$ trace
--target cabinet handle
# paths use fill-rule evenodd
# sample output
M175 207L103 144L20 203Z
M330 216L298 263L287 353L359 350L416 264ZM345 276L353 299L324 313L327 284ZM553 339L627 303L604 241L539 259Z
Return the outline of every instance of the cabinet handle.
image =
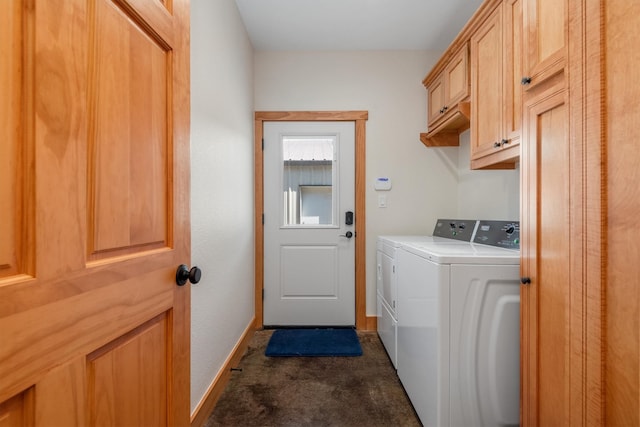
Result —
M443 109L444 113L445 112L448 110L448 106L444 106Z
M503 146L510 143L510 141L506 139L502 139L500 144L502 145L500 146Z
M495 147L493 148L500 148L501 146L500 142L494 142L493 146Z
M523 285L527 285L531 283L531 279L528 277L521 277L521 279L520 280Z
M439 110L440 114L444 113L444 108L442 108Z
M522 85L526 85L530 84L532 80L531 77L528 77L526 76L521 79L521 83Z

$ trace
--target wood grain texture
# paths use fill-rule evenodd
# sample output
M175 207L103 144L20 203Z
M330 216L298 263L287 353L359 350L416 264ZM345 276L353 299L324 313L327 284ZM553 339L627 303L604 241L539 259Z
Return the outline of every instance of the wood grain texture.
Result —
M525 91L532 90L541 82L564 70L567 63L568 35L568 10L569 0L523 0L523 19L524 23L523 36L523 76L531 77L531 83L526 86Z
M21 83L23 70L22 57L22 50L17 48L20 44L23 34L22 6L21 2L12 2L7 5L0 18L0 57L4 58L0 63L0 86L4 95L0 100L0 140L4 141L0 146L0 237L0 278L14 275L18 273L17 263L19 257L17 244L19 231L16 227L16 223L19 212L14 208L15 202L20 200L20 194L16 190L16 185L19 180L18 156L20 145L22 87Z
M360 119L355 121L355 206L356 210L355 237L355 279L356 329L363 330L367 328L366 321L366 212L366 119Z
M459 138L460 133L456 130L451 131L441 131L434 134L426 133L420 133L420 141L427 147L451 147L460 145Z
M638 29L640 25L640 3L617 0L607 0L604 6L604 32L606 59L605 67L606 83L606 107L605 111L607 151L606 163L607 173L607 211L606 330L606 423L613 426L640 425L640 289L636 283L640 271L640 235L635 219L640 207L639 169L640 153L637 146L640 135L640 89L635 81L640 63Z
M34 119L33 111L34 75L33 71L34 49L34 34L33 15L28 9L29 1L16 1L7 4L0 20L0 56L4 59L0 64L0 90L3 95L0 99L0 137L3 142L0 146L0 237L0 286L24 281L34 274L35 253L34 234L35 221L33 208L34 192L34 171L33 167L34 155L33 127Z
M445 103L444 75L441 74L438 78L431 83L427 88L427 109L428 113L427 118L427 122L430 126L438 121L442 116L442 109Z
M89 130L91 137L88 177L89 199L94 202L89 207L89 255L92 260L166 246L169 239L167 231L167 198L171 192L168 156L171 147L167 133L172 116L167 116L168 91L171 87L169 80L171 64L163 40L154 39L145 29L145 25L109 2L97 2L95 16L97 29L89 55L94 76L88 83L91 96ZM114 57L114 46L120 53ZM147 74L141 70L152 70Z
M255 239L255 265L254 269L255 281L254 285L255 327L257 329L262 329L264 308L263 301L264 277L264 226L263 222L264 206L264 186L263 151L262 147L263 141L263 121L257 118L257 112L254 124L254 133L255 137L254 146L254 193L255 215L254 221Z
M522 122L522 101L520 79L522 17L520 0L507 0L500 5L471 38L471 79L472 83L471 142L471 169L514 169L519 159L520 134Z
M169 383L167 366L170 350L166 332L168 327L166 313L142 325L87 356L87 368L88 386L87 401L89 425L163 425L167 418L167 388Z
M521 221L522 239L521 266L522 276L531 278L531 284L521 289L521 424L525 426L565 424L569 421L569 412L570 290L571 279L569 258L570 241L563 232L563 226L570 224L569 174L567 164L569 160L569 141L567 127L567 111L564 86L560 85L549 91L540 93L525 105L525 137L522 154L522 198Z
M368 120L368 111L296 111L274 112L263 112L259 111L255 113L255 119L263 121L345 121Z
M567 74L570 78L569 89L569 132L571 140L570 157L572 161L570 183L572 220L571 267L572 271L571 308L571 403L570 416L572 425L609 425L605 418L604 367L605 342L604 329L605 310L606 232L606 197L605 193L606 169L603 164L606 153L603 116L604 90L604 48L602 41L603 2L597 1L570 2Z
M271 112L259 111L254 113L255 123L255 139L254 143L255 163L255 194L254 198L256 206L255 215L255 287L254 291L256 316L255 323L256 330L263 327L263 317L264 255L264 229L262 218L264 202L263 161L262 149L263 127L264 121L354 121L356 133L355 138L356 145L355 168L356 194L356 222L355 227L356 239L355 268L356 328L361 329L366 328L366 248L365 244L366 226L365 180L366 176L365 164L366 158L366 121L368 117L368 111L291 111Z
M472 104L471 119L471 160L489 155L499 150L494 145L506 137L503 130L504 81L503 51L505 43L503 39L504 26L503 21L503 7L497 7L480 28L472 36L470 41L471 59Z
M468 126L468 122L460 122L459 112L456 108L460 102L466 100L470 95L469 46L465 43L456 51L438 77L426 87L428 94L428 127L430 133L434 133L446 123L446 128L451 129L455 123L458 127Z
M33 388L31 388L1 403L0 404L0 427L32 427L35 423L34 392Z
M184 425L189 423L190 288L175 286L175 268L181 263L189 263L190 244L189 217L189 17L187 0L170 1L171 15L160 2L105 2L25 0L9 3L20 8L21 42L12 46L19 51L20 62L12 62L12 73L20 72L19 95L19 107L11 106L11 115L20 114L19 130L11 136L13 146L23 147L13 164L24 170L16 185L25 197L13 207L25 221L16 227L21 240L34 254L22 250L21 274L0 281L0 328L3 337L0 352L0 405L17 395L25 396L27 425L88 425L87 391L96 385L86 371L86 357L164 312L163 323L155 332L165 344L164 357L154 367L166 380L166 387L157 387L156 377L138 376L137 390L165 390L155 401L163 404L162 419L150 417L151 424ZM138 213L147 209L147 192L156 192L151 197L162 202L163 228L170 236L162 247L133 257L121 256L99 261L89 260L89 212L90 130L101 130L99 119L104 123L117 118L124 129L134 120L140 126L125 137L136 139L137 145L129 145L134 156L153 157L154 173L134 177L137 182L160 175L169 177L162 186L140 184L133 194L144 202L133 207ZM115 390L128 388L128 398L113 406L114 417L127 413L126 405L144 405L145 398L121 378L111 382ZM118 191L120 170L113 168L105 174L94 200ZM161 121L167 151L158 156L157 141L148 123ZM160 8L172 34L163 39L163 24L154 23L151 8ZM120 133L106 134L105 144L114 146L117 160L122 156ZM125 357L119 361L121 369L138 371L142 358ZM130 103L122 102L114 76L122 82L135 82L134 87L123 83ZM114 217L129 217L129 209L117 203L112 207ZM138 354L155 351L158 346L141 339ZM96 57L123 69L96 68ZM12 93L2 70L2 98ZM97 114L115 106L121 108L114 117ZM148 49L149 45L162 46L160 58ZM163 81L159 94L150 93L157 89L154 74ZM133 237L139 241L149 239L145 231ZM126 48L120 48L138 22ZM105 47L100 55L91 47L96 45ZM153 69L161 62L162 70Z
M45 426L51 423L51 420L56 420L61 425L73 426L88 425L88 419L85 412L86 403L85 398L87 390L86 377L87 362L85 357L81 356L66 364L54 369L38 382L35 388L35 393L38 397L35 403L35 426ZM66 391L61 394L61 390Z

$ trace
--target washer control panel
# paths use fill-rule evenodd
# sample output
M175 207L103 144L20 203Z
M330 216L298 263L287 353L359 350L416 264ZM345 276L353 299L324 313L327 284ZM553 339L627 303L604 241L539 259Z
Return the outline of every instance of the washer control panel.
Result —
M433 236L447 238L471 243L478 221L474 220L446 219L438 219L438 220L434 229Z
M493 221L479 220L473 242L488 245L510 249L520 249L520 227L518 221Z

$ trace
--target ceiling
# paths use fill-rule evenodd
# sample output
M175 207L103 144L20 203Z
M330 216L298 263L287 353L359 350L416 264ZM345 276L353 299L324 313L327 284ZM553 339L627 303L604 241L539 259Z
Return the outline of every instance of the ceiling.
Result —
M235 0L254 48L258 50L385 50L445 50L482 2L482 0Z

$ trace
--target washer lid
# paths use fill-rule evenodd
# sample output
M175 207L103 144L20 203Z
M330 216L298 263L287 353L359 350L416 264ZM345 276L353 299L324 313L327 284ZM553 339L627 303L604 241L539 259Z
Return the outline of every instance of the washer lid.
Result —
M520 255L519 251L506 249L478 244L469 243L464 245L441 242L432 242L428 243L408 243L401 246L404 250L439 264L487 264L510 265L520 264Z
M456 244L468 244L467 242L463 242L441 237L428 236L396 235L390 235L388 236L384 235L382 236L378 236L378 242L389 245L396 248L400 247L404 244L419 243L446 242Z

